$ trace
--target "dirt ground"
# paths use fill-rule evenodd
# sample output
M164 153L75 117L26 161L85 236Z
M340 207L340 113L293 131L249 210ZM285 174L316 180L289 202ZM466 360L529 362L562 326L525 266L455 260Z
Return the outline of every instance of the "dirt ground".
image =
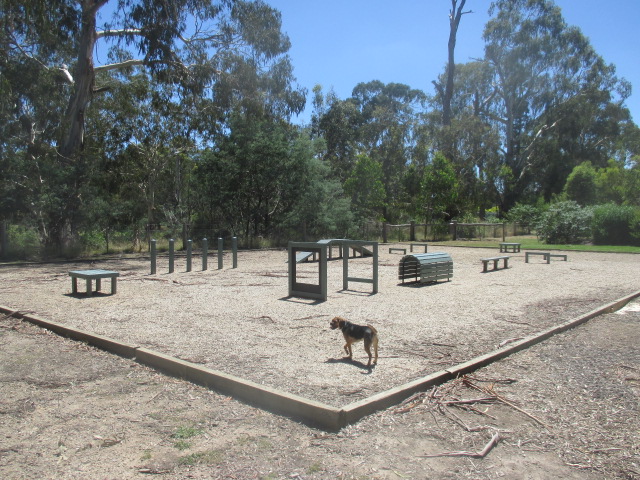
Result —
M617 313L607 314L466 377L441 386L333 434L316 430L154 371L130 361L57 336L10 317L0 318L0 472L1 478L119 478L302 478L306 479L485 478L545 479L550 478L640 478L640 363L639 300ZM16 266L0 268L0 304L166 352L248 378L265 378L268 385L340 405L490 350L502 342L566 320L638 289L638 256L569 253L569 262L524 264L523 255L513 255L511 268L482 275L478 259L496 253L487 250L451 249L456 269L452 281L424 287L399 286L395 278L399 256L381 255L380 293L370 296L367 284L341 292L341 269L330 264L329 300L321 303L286 298L286 266L282 267L282 252L249 252L237 270L149 275L139 260L119 259L93 266L121 271L117 295L71 296L68 270L90 267L81 264ZM352 362L339 361L340 338L325 325L333 314L343 314L354 321L375 323L381 333L381 363L373 370L364 369L364 351ZM351 260L364 277L371 260ZM192 329L197 319L218 323L216 327ZM204 308L198 299L204 295L215 308Z

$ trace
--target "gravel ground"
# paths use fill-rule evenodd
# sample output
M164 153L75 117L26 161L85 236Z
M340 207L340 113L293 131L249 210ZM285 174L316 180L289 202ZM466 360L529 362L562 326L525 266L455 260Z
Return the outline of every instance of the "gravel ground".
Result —
M525 336L570 319L639 289L638 255L565 252L569 261L554 260L548 265L537 256L525 264L524 253L511 254L509 268L482 274L481 258L497 255L497 250L430 246L430 250L450 253L454 263L454 278L431 285L399 284L397 277L401 254L388 254L388 248L402 245L381 245L379 263L379 292L374 295L369 284L349 283L349 290L342 290L342 260L329 261L327 302L288 297L288 272L285 250L240 251L237 269L226 268L186 273L184 257L176 260L176 272L168 275L167 258L160 258L157 274L151 276L149 260L125 258L96 260L90 264L79 262L0 267L0 305L155 350L272 387L339 407L495 349L503 341ZM338 314L357 324L371 324L379 330L380 356L377 368L366 369L366 355L361 345L355 345L353 362L344 361L341 334L328 328L330 319ZM87 297L81 283L80 294L72 295L69 270L101 268L120 272L117 295L111 295L107 281L103 293ZM349 262L349 276L372 277L372 258L352 258ZM298 277L313 283L317 277L318 263L299 264ZM218 266L210 258L209 266Z

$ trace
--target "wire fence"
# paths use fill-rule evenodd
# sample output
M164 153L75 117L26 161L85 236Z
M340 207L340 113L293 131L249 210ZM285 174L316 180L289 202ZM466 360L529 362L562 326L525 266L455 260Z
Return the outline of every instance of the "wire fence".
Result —
M185 224L150 224L115 230L93 230L79 233L75 242L70 246L54 248L43 245L38 236L36 229L0 221L0 258L4 260L41 258L61 256L71 258L83 255L131 252L149 252L152 239L156 241L158 251L167 251L170 239L174 239L175 250L184 250L191 239L193 248L200 248L204 239L208 240L209 244L222 237L225 246L230 245L232 237L237 237L238 245L243 248L286 247L288 241L316 241L322 238L344 238L334 232L318 238L309 238L295 230L274 230L267 236L258 236L247 238L234 232L214 226L196 226ZM515 237L534 233L530 226L514 223L413 223L396 225L380 222L368 222L350 228L346 238L369 241L388 242L469 240L467 241L498 240L503 241L507 237Z

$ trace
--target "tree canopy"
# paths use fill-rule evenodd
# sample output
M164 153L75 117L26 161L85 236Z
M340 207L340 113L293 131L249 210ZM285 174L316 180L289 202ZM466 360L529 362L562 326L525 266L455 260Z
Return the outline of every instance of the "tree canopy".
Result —
M308 93L297 85L289 55L290 40L281 29L281 14L264 0L32 0L0 0L0 212L0 218L33 227L46 245L67 245L96 230L106 236L126 228L140 242L148 226L162 223L239 234L248 245L261 236L292 238L349 234L354 218L360 227L367 222L446 221L457 218L483 218L490 208L502 215L559 199L582 205L606 203L639 206L640 134L625 104L632 88L596 51L579 29L566 23L559 8L550 0L494 0L484 32L484 57L455 64L456 37L470 2L450 0L449 41L442 49L445 66L431 94L414 85L363 78L344 99L318 85L312 91L313 114L309 125L293 125L292 116L303 111Z

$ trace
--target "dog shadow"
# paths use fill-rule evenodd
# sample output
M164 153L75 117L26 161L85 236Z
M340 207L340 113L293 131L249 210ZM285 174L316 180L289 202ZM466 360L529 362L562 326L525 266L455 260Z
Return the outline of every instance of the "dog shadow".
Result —
M329 358L324 362L332 364L337 363L342 363L351 365L356 367L362 370L366 371L366 374L370 374L376 366L375 364L369 366L360 361L351 359L347 357L340 358Z

